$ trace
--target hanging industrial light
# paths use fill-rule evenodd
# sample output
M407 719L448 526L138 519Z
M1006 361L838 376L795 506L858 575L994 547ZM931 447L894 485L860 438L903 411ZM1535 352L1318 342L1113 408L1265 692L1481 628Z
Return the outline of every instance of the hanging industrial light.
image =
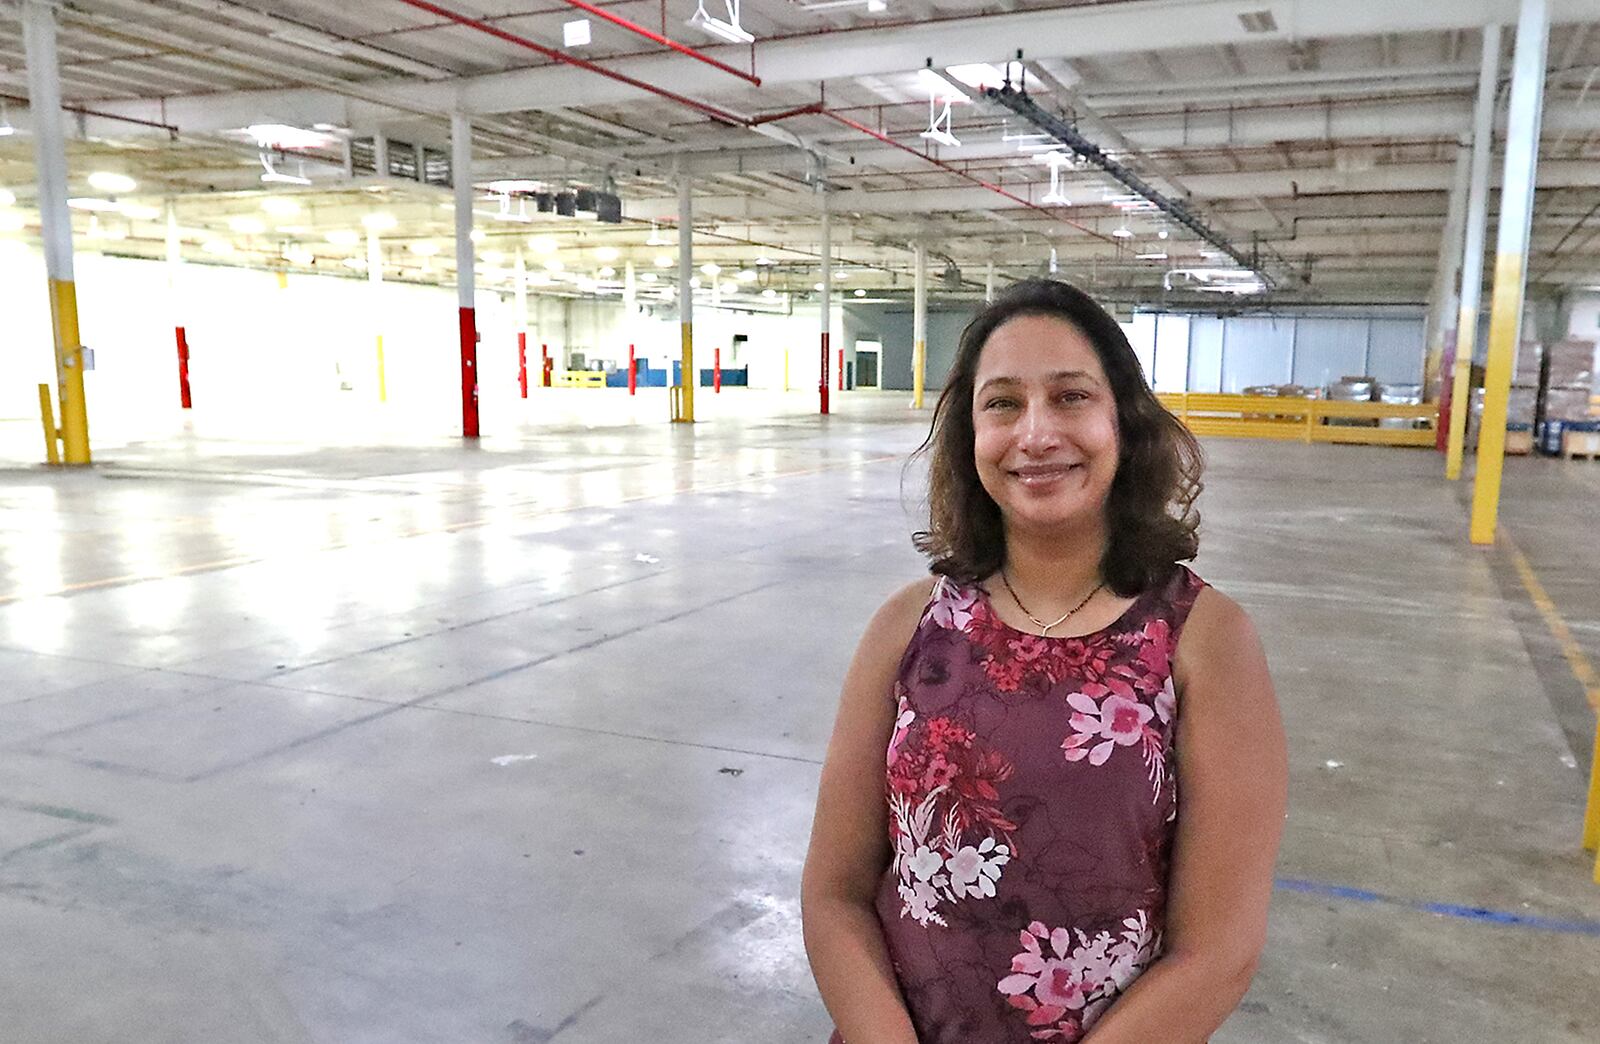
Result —
M741 0L723 0L727 17L723 19L716 18L706 11L704 0L698 0L696 11L688 20L687 24L732 43L752 43L755 37L740 25Z

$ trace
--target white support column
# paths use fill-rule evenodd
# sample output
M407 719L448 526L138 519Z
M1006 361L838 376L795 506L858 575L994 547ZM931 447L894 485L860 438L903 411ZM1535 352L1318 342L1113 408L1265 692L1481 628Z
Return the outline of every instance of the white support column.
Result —
M477 334L475 316L475 247L472 241L473 219L472 154L471 123L464 113L451 114L452 173L455 207L455 241L461 361L461 380L463 437L476 439L479 435L477 355Z
M986 268L985 291L985 303L992 303L995 297L996 281L995 263L991 259L987 264Z
M919 409L923 408L925 387L926 367L927 276L925 247L920 243L913 243L914 270L913 349L913 391L912 408Z
M522 247L520 245L515 249L514 260L514 294L515 320L519 334L526 334L529 328L528 315L528 285L526 264Z
M820 251L822 267L820 309L820 358L819 397L820 413L825 415L830 412L830 372L829 367L831 323L832 274L831 216L825 179L819 162L817 169L817 189L820 211Z
M1459 270L1471 165L1471 140L1464 137L1459 141L1446 218L1435 268L1435 277L1429 300L1423 387L1427 400L1436 401L1441 397L1440 376L1441 365L1458 318Z
M386 402L386 369L384 340L383 273L383 256L379 232L369 227L366 231L367 273L369 306L372 317L372 329L375 341L375 366L377 397L379 402Z
M68 177L60 93L56 23L53 5L42 0L21 0L21 19L37 176L37 195L52 317L60 421L59 436L65 464L84 465L91 463L83 373L84 355L80 341L73 257L71 214L68 204Z
M1485 372L1485 403L1479 440L1470 533L1473 545L1494 544L1504 458L1505 427L1512 370L1521 334L1548 45L1548 14L1546 0L1522 0L1516 39L1506 141L1488 355Z
M1478 90L1474 113L1472 159L1461 266L1459 315L1456 324L1456 344L1450 377L1451 389L1446 456L1446 478L1454 481L1460 477L1464 452L1466 422L1470 413L1470 371L1474 353L1483 280L1483 263L1495 103L1499 72L1502 28L1497 23L1484 26Z
M679 205L679 227L678 298L680 318L681 352L681 374L678 405L672 418L673 422L694 423L694 397L696 378L693 367L693 289L690 282L693 274L693 256L692 187L690 175L680 174L678 183Z

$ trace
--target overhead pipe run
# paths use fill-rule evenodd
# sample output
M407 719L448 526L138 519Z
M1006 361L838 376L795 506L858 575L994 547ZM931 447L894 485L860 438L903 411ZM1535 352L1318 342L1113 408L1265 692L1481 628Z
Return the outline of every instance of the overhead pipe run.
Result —
M583 0L563 0L568 4L631 32L742 79L756 86L761 86L761 79L752 73L746 73L699 51L670 39L663 35Z
M1125 166L1105 153L1098 145L1084 137L1066 121L1040 107L1022 90L1012 87L1009 80L1001 88L985 87L982 95L1018 115L1106 173L1116 181L1153 205L1172 220L1256 275L1266 289L1271 289L1275 283L1261 268L1258 259L1244 254L1225 237L1211 228L1190 212L1185 205L1162 194Z

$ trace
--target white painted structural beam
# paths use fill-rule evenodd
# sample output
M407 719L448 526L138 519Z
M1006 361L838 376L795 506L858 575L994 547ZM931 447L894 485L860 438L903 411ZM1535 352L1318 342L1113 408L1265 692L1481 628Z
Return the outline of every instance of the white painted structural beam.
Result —
M826 41L828 66L862 76L914 71L931 56L937 65L1005 61L1022 45L1029 56L1073 59L1137 49L1151 51L1291 40L1468 28L1515 17L1515 0L1459 0L1437 4L1396 4L1389 0L1278 0L1270 5L1280 29L1273 33L1248 33L1239 18L1240 0L1145 0L1134 2L950 19L918 25L829 31ZM352 85L352 93L382 97L414 111L462 111L475 115L635 102L652 96L638 89L564 64L438 81L388 78ZM326 89L228 92L146 101L105 101L96 106L114 114L174 123L190 134L236 128L268 118L306 125L323 121L351 125L388 116L386 108L370 101L357 102ZM685 63L680 56L666 51L608 63L615 71L692 96L714 97L727 91L725 73ZM771 86L814 82L818 74L819 39L803 35L758 44L762 82ZM1594 0L1551 0L1552 19L1557 23L1592 20ZM745 46L706 47L707 54L735 62L747 58Z

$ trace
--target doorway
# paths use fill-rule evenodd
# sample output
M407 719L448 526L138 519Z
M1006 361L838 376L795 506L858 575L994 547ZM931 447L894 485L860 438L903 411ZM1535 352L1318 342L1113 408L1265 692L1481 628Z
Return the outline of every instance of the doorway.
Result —
M855 361L854 387L878 389L880 378L881 343L876 341L857 340L854 347Z

